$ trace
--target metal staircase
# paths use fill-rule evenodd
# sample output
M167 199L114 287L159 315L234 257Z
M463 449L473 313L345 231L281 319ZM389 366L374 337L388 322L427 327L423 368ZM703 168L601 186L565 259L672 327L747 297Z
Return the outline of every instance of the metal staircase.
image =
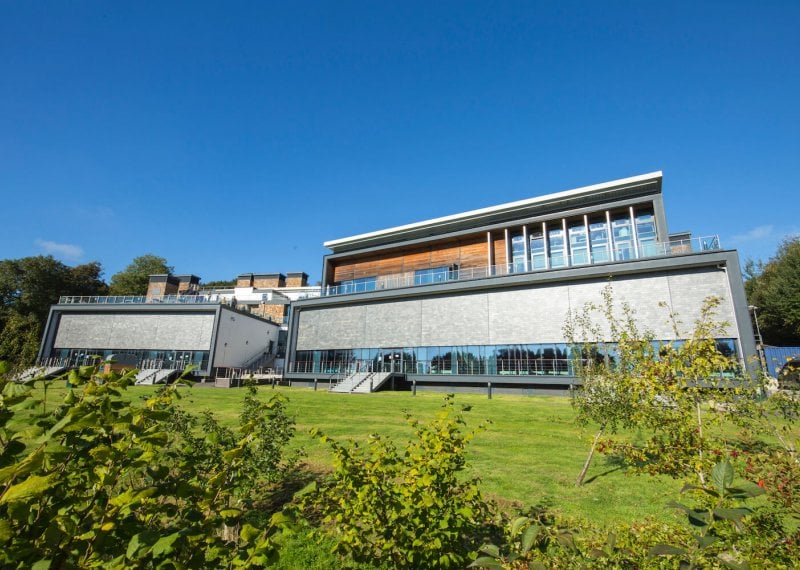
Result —
M170 378L180 373L179 369L165 368L145 369L141 369L137 374L135 384L138 385L150 385L167 383Z
M342 393L370 393L376 391L394 374L390 372L355 372L345 378L330 389L331 392Z

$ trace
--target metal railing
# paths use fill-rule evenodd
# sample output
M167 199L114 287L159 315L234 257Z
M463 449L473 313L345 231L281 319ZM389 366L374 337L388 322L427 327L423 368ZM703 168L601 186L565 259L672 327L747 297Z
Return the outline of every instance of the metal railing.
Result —
M436 274L433 279L428 275L421 275L416 272L440 267L434 265L416 267L414 271L378 276L368 281L363 281L367 276L361 275L352 277L362 279L362 281L325 287L322 292L322 296L336 296L399 288L441 284L456 281L462 281L505 276L515 274L539 272L604 263L633 261L645 258L680 255L721 250L718 236L703 237L665 242L652 242L641 244L635 249L632 245L615 247L612 255L608 248L597 248L590 253L587 249L573 249L572 255L552 254L547 260L543 257L530 260L490 266L451 268Z
M140 304L163 303L198 304L216 304L225 303L225 300L217 295L165 295L163 296L63 296L59 297L59 304Z
M513 359L505 358L488 360L484 359L453 363L434 360L423 360L396 362L393 369L390 365L364 366L353 362L331 361L322 361L315 363L311 361L294 361L289 364L288 372L295 373L329 375L343 379L354 374L370 374L395 372L409 374L432 375L501 375L574 376L574 362L570 359L563 358Z

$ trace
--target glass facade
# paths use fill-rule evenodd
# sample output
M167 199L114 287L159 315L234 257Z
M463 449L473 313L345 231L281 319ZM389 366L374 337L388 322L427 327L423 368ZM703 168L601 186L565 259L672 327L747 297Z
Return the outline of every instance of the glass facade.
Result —
M589 263L588 246L586 231L586 226L582 220L580 221L573 221L568 224L569 243L571 258L571 265L581 265Z
M526 271L525 256L525 250L524 235L520 232L514 232L511 237L511 247L513 272L522 272Z
M355 372L395 372L405 374L432 375L474 375L575 377L575 363L596 359L615 361L616 346L611 343L597 345L590 355L583 353L583 347L572 346L566 343L545 343L540 344L487 345L471 346L435 346L375 349L367 348L305 351L297 351L295 361L291 364L290 373L347 374ZM735 339L717 339L717 345L722 354L733 357L737 356ZM672 341L672 345L679 345L682 341ZM656 341L657 344L665 344L669 341Z
M550 265L551 268L565 267L566 262L564 232L561 227L548 229L548 238Z
M603 218L598 217L590 220L589 227L591 250L592 263L599 263L611 261L610 251L611 251L609 240L608 227L607 221Z
M628 212L620 212L612 216L612 232L614 247L614 258L617 260L627 260L635 258L635 252L633 246L633 236L630 216Z
M61 348L55 350L53 356L68 365L82 365L95 363L95 356L99 356L104 360L116 356L120 358L127 357L136 361L139 368L163 368L182 369L189 365L194 365L199 370L207 371L209 364L209 351L152 350L141 350L94 348Z
M640 209L636 211L635 216L636 229L639 248L642 257L657 255L658 252L655 219L652 209Z
M540 231L530 233L529 239L530 243L531 261L531 268L535 270L545 269L547 267L545 243L543 233Z
M454 267L439 267L419 270L415 271L415 285L420 285L445 282L451 279L457 279L457 275L454 273L458 270Z
M376 289L377 277L373 276L362 278L342 281L334 287L336 288L338 294L347 294L360 292L373 291Z

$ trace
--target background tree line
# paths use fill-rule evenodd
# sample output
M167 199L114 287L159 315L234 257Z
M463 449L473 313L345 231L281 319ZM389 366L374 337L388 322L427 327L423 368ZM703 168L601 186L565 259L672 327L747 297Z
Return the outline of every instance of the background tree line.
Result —
M50 256L35 256L16 259L0 260L0 359L19 367L31 365L35 360L50 306L58 302L60 296L133 295L142 295L146 293L149 275L172 272L173 268L169 266L164 258L149 254L135 258L124 270L113 275L109 285L103 279L102 263L96 261L71 267Z
M745 287L749 304L756 307L761 331L765 344L783 346L800 346L800 235L784 239L773 257L768 262L748 260L745 266Z

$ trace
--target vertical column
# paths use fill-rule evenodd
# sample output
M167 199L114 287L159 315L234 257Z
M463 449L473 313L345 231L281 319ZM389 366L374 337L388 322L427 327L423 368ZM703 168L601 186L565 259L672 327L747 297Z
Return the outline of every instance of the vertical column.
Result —
M493 254L493 245L492 240L491 231L487 231L487 271L486 275L490 277L493 273L492 266L494 265Z
M524 249L524 269L527 273L531 269L530 264L530 247L528 234L527 225L523 225L522 228L523 239Z
M510 257L510 249L511 251L510 245L509 232L508 228L504 229L505 253L505 270L503 274L507 274L511 273Z
M608 244L610 251L610 258L612 261L616 261L616 249L613 237L610 212L611 211L607 210L605 212L606 216L607 232L608 240Z
M549 237L547 231L547 223L543 221L542 226L543 244L544 250L545 268L546 270L550 269L550 254Z
M591 245L591 241L589 221L588 214L585 214L584 217L585 235L587 251L587 259L590 264L594 263L593 254Z
M564 249L565 266L568 267L572 266L570 239L568 233L567 221L566 218L562 218L563 245Z
M634 207L630 205L629 209L631 228L632 241L635 255L635 259L640 257L639 247L638 232L635 221Z

